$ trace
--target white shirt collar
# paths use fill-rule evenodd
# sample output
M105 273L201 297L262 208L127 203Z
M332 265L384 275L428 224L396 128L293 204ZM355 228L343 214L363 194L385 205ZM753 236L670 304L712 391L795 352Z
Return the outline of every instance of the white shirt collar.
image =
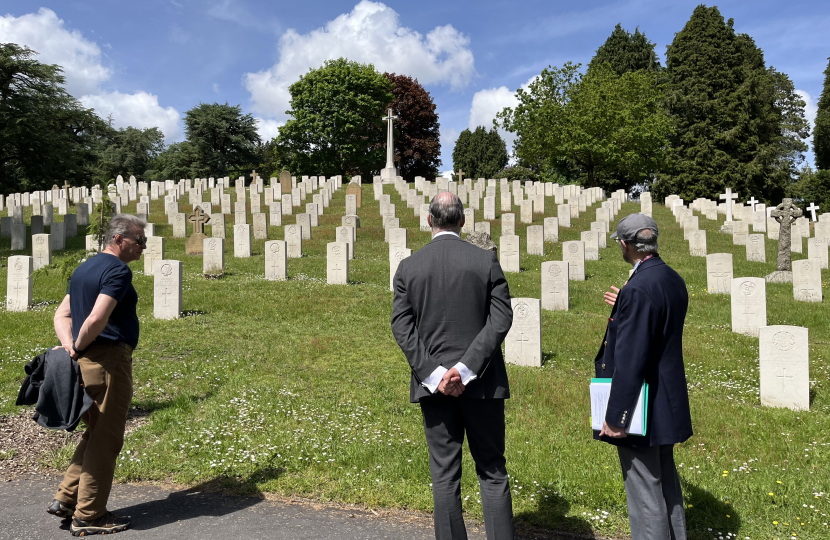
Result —
M453 235L459 238L461 238L459 234L453 231L441 231L433 236L433 239L443 235Z

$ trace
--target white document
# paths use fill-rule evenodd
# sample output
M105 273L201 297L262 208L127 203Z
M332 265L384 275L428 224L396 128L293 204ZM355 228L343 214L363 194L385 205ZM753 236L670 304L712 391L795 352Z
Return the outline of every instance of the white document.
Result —
M590 385L591 411L592 429L598 431L602 429L606 414L611 388L611 379L601 378L603 379L592 378ZM631 421L628 428L626 429L626 433L632 435L645 435L647 423L647 414L646 401L648 398L648 387L647 383L643 383L636 405L631 417Z

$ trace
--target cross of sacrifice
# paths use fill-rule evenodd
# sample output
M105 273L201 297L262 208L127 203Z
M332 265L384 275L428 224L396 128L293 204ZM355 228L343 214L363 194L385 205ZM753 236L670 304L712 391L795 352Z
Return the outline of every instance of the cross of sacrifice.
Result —
M519 354L522 354L522 348L524 343L527 343L531 341L531 340L526 337L523 332L519 332L519 337L517 337L516 341L519 347Z
M465 173L466 172L461 169L460 169L455 173L457 176L457 181L459 181L459 182L463 180L463 176Z
M752 208L753 213L755 210L755 206L761 201L756 200L753 195L747 202Z
M210 221L210 217L206 214L205 214L200 206L196 206L193 213L189 216L188 220L193 223L193 234L203 234L204 230L204 225Z
M819 208L820 207L813 202L812 201L809 207L807 207L807 210L811 212L811 219L814 223L816 220L816 212Z
M732 193L731 188L727 187L724 194L720 194L719 198L726 201L726 221L731 223L732 219L732 201L738 199L738 193Z

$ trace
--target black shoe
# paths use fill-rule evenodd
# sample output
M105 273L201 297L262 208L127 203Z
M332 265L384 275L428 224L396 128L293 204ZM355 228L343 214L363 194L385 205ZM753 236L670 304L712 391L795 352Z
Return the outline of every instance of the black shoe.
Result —
M70 531L73 536L84 536L98 534L108 534L125 531L132 522L128 519L117 516L110 512L108 512L100 517L90 521L86 521L75 518L71 521Z
M55 499L54 498L52 502L47 509L47 513L63 518L71 517L73 514L75 509L75 505L71 505Z

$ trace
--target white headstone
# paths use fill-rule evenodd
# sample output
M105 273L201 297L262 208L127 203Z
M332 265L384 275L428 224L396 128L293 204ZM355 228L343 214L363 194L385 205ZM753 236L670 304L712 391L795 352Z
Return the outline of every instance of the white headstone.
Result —
M252 215L253 227L253 235L255 239L262 240L266 240L268 235L268 231L267 220L266 214L262 213L255 213Z
M236 224L233 229L234 233L234 257L239 258L247 258L251 257L251 234L250 225L244 224Z
M511 303L513 311L513 323L505 339L505 361L517 365L526 366L541 367L542 363L541 338L541 311L540 300L535 298L512 298Z
M349 264L348 257L348 244L339 242L332 242L327 244L327 284L337 284L348 285L348 268Z
M583 231L581 234L581 240L584 244L585 248L585 260L599 260L599 245L597 233L593 231Z
M747 261L761 262L766 263L766 248L763 234L750 234L747 236L746 249L746 255Z
M571 224L571 214L570 205L567 204L557 205L557 214L559 222L559 227L570 228Z
M25 224L12 223L11 228L11 240L10 249L13 251L21 251L27 249L27 229ZM61 230L63 224L61 222Z
M564 261L569 263L569 280L576 281L585 281L585 243L581 241L573 241L563 242L562 247Z
M65 224L62 222L53 222L50 228L50 239L52 251L64 250L66 237Z
M827 240L823 237L814 237L808 239L808 259L816 262L821 269L828 269L828 251Z
M186 238L186 225L187 221L184 213L174 213L173 216L173 238Z
M564 261L548 261L541 264L541 305L542 309L551 310L559 310L568 311L569 307L569 280L568 263Z
M707 289L710 294L731 294L731 284L733 277L732 253L715 253L706 256L707 266Z
M284 232L287 250L287 258L302 258L302 232L299 226L295 224L285 225Z
M517 235L503 235L499 239L499 260L503 271L515 273L520 272L520 237Z
M554 217L548 217L543 219L544 235L544 242L559 242L559 222L558 218Z
M225 220L225 213L215 213L210 216L209 226L211 227L211 236L214 238L219 238L226 239Z
M32 302L33 296L32 292L33 286L33 281L32 274L34 270L33 257L18 255L8 257L6 310L12 312L20 312L27 311Z
M544 256L544 225L532 225L527 227L527 251L528 255L539 255Z
M762 406L782 407L798 410L808 410L810 405L808 328L802 327L779 325L761 327L759 336L760 370L760 397Z
M809 302L822 302L823 295L822 291L821 272L820 265L815 261L807 259L792 261L793 285L793 292L795 300Z
M765 278L753 277L732 278L731 285L731 311L732 331L755 337L758 337L759 328L767 325Z
M691 256L700 257L707 257L707 245L706 230L696 230L689 233L689 247Z
M219 275L224 273L224 239L220 238L205 238L203 241L203 274Z
M160 260L155 262L153 271L154 275L154 318L167 320L180 318L182 307L182 262L175 260Z
M280 240L273 240L265 243L265 278L268 280L285 280L287 276L287 242Z
M394 291L394 278L400 263L404 259L412 255L411 249L390 246L389 252L390 270L390 291Z
M52 254L51 250L50 235L48 234L34 234L32 238L33 266L34 270L45 267L51 264Z

